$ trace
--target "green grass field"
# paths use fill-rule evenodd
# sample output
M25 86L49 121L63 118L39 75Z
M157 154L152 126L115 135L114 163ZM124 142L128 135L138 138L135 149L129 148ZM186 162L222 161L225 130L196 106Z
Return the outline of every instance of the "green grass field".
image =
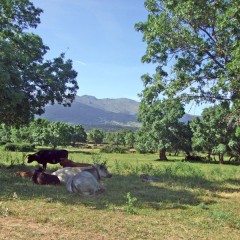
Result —
M21 153L13 153L0 151L0 181L1 185L0 198L0 239L66 239L70 240L81 239L194 239L239 239L240 233L240 166L181 162L184 157L169 157L169 161L162 162L156 161L159 155L151 154L98 154L98 150L88 150L70 149L70 159L79 162L95 162L107 160L107 165L113 177L102 182L107 189L106 193L96 198L83 198L67 191L64 185L58 186L46 186L34 185L29 178L21 178L13 175L16 171L36 168L38 164L30 164L22 165L25 155ZM143 173L160 178L160 182L146 182L141 180L139 175ZM48 164L47 170L52 171L62 167L58 164L54 165Z

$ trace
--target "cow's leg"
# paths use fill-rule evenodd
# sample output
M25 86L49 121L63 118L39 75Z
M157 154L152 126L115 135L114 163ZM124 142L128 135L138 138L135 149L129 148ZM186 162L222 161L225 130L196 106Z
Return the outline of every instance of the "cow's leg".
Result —
M47 163L43 163L42 166L43 164L43 171L47 170L46 169Z

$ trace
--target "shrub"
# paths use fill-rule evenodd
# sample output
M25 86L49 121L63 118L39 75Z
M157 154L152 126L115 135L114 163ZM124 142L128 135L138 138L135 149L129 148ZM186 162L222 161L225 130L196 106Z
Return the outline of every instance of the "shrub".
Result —
M111 145L107 145L100 149L100 152L105 153L126 153L127 149L128 148L117 146Z
M34 144L30 144L24 143L25 144L12 143L8 143L4 146L4 150L7 151L12 151L27 152L34 151L35 146Z
M19 145L14 143L8 143L4 146L4 150L7 151L19 151Z
M20 145L20 149L18 149L22 152L29 152L34 151L35 147L35 145L33 144L25 144L27 143Z

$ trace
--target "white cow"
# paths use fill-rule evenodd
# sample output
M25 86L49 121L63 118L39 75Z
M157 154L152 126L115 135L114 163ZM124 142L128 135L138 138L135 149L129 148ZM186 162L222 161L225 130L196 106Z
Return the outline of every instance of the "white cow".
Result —
M90 196L94 197L100 193L104 193L105 189L100 183L101 178L110 178L113 176L108 171L105 165L106 164L96 164L91 167L82 168L76 167L68 167L60 169L53 173L52 174L56 175L62 183L66 183L66 186L68 191L77 193L82 196Z
M90 173L90 172L85 171L77 173L75 176L69 178L66 184L67 189L68 191L76 193L82 196L94 197L101 193L105 192L105 189L95 177L95 176Z
M80 167L67 167L60 169L52 173L52 175L56 175L59 179L61 183L66 183L69 178L74 176L78 173L83 171L84 170Z
M78 173L80 172L87 171L94 175L99 182L101 179L102 178L111 178L112 176L113 175L109 173L105 165L105 163L102 164L94 164L93 166L89 167L66 167L58 170L52 173L54 175L58 176L59 179L61 183L66 183L69 178L70 177L74 176Z

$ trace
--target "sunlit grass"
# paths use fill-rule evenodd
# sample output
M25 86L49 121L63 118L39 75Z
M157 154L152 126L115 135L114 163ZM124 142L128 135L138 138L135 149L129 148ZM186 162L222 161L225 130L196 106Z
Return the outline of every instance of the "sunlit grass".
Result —
M36 234L31 233L31 239L36 239L40 236L48 236L40 230L43 226L48 227L52 239L80 239L86 239L90 238L99 239L160 239L176 239L238 239L240 228L239 224L240 216L240 171L239 166L182 162L183 156L175 157L171 155L169 161L162 162L156 161L158 154L98 154L98 150L70 149L70 159L80 162L107 161L107 165L113 177L104 181L104 185L107 189L106 193L95 199L83 198L68 192L64 186L44 186L34 185L30 179L24 179L13 176L16 171L37 167L37 163L22 165L22 153L0 152L0 180L1 184L0 199L0 224L7 221L17 221L19 225L16 231L26 238L24 225L27 221L30 229L32 224ZM160 182L145 182L139 176L143 173L160 178ZM48 164L48 172L62 167L58 164L54 165ZM57 232L57 228L61 229L62 237ZM15 164L10 164L16 159Z

